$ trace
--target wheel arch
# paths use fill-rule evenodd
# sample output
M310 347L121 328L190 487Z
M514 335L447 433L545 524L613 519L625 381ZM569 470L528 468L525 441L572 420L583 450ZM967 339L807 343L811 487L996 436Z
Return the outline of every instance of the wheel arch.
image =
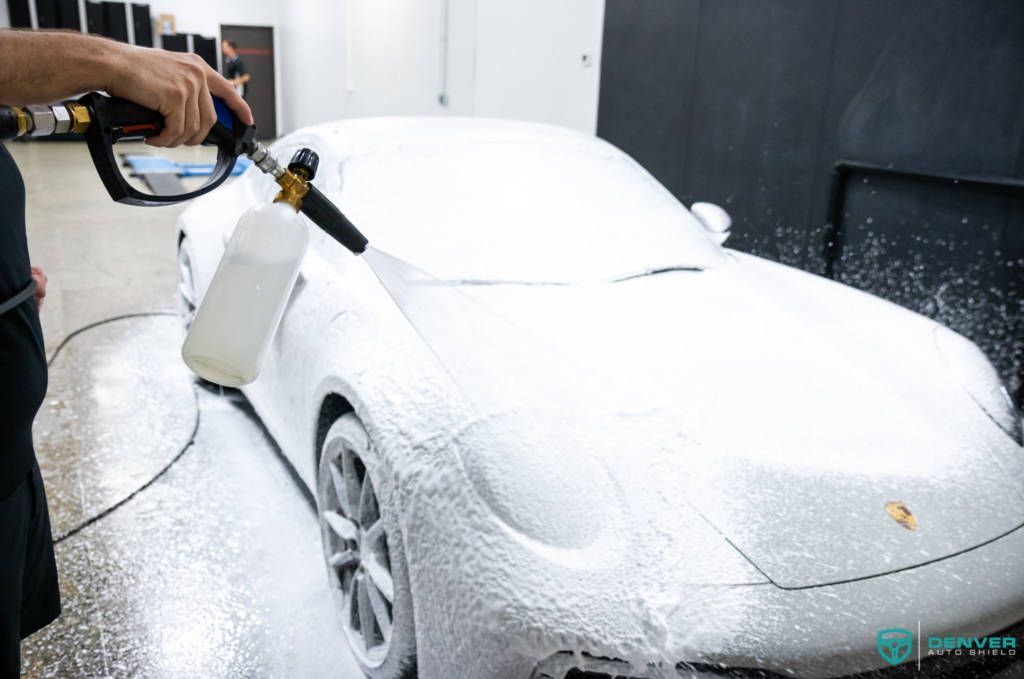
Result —
M346 414L355 412L355 408L345 396L333 391L326 394L322 400L319 408L316 422L314 454L314 469L316 469L319 462L323 445L327 434L331 426L340 418Z

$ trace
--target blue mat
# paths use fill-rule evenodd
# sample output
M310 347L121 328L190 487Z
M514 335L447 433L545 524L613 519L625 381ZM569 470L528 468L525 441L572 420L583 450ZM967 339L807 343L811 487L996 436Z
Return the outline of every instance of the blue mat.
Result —
M172 174L181 177L196 177L209 176L213 172L215 165L211 163L178 163L162 157L146 155L126 155L122 156L125 165L136 175L155 174L159 173ZM253 162L244 156L239 156L231 173L231 177L241 175Z

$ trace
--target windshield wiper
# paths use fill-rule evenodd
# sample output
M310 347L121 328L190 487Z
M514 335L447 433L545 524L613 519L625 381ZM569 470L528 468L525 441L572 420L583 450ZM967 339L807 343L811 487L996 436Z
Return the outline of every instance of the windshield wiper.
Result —
M495 279L426 279L416 281L412 284L423 286L563 286L578 285L586 281L542 281ZM702 267L680 265L650 269L617 277L595 281L594 282L614 283L671 272L701 272L706 270Z
M643 277L651 276L671 272L703 272L705 268L693 266L671 266L669 267L656 268L611 279L610 282L616 283Z
M492 279L434 279L432 280L415 281L414 285L433 286L564 286L573 285L573 282L561 281L538 281L516 280Z

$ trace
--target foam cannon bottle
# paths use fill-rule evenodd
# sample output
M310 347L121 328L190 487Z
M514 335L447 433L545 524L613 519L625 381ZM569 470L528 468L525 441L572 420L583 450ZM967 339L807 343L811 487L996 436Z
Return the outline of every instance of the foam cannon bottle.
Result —
M309 243L308 226L300 211L353 252L360 255L368 242L330 202L309 183L316 174L318 158L312 150L304 148L295 153L285 172L268 154L250 156L260 169L274 176L281 189L272 203L252 207L241 216L208 289L197 311L182 348L182 356L186 364L203 379L225 386L236 387L253 382L258 376L272 338L279 324Z

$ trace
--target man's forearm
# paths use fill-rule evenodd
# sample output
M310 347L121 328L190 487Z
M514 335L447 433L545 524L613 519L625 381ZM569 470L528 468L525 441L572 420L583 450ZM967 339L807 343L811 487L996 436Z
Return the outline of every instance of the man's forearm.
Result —
M0 30L0 104L13 106L51 103L89 90L103 90L113 96L122 97L161 114L164 118L162 131L146 141L155 146L171 146L201 143L217 118L212 96L220 97L246 125L254 124L250 108L229 83L197 55L131 46L98 37L68 32L47 32Z
M21 105L49 103L91 90L107 90L113 75L122 69L128 68L127 47L112 40L78 33L54 31L0 30L0 105Z

